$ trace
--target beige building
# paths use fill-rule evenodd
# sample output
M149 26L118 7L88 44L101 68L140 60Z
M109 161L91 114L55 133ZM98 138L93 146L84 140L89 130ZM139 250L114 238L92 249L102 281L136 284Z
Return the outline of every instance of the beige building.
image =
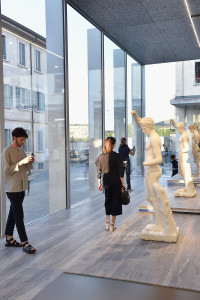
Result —
M12 139L11 132L16 127L23 127L27 132L29 137L24 146L24 149L28 155L34 151L36 158L35 171L45 169L45 165L48 160L47 142L48 118L47 110L46 73L46 39L18 23L2 15L3 66L4 76L4 90L5 126L6 146L9 145Z

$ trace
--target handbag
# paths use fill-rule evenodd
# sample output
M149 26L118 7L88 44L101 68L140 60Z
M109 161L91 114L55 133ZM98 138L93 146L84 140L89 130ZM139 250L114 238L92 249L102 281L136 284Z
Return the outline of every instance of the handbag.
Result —
M126 190L123 186L121 189L121 199L122 205L128 205L130 202L130 196L127 190L127 188Z

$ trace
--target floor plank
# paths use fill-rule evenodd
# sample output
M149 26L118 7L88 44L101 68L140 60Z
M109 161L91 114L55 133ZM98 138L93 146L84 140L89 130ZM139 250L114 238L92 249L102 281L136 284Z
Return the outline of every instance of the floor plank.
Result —
M105 221L104 202L104 195L100 195L70 210L64 210L27 227L30 242L37 248L37 255L28 255L20 249L8 249L4 247L5 240L0 238L0 299L13 300L31 299L46 286L64 272L73 272L81 274L88 274L113 278L131 280L156 284L199 290L200 263L198 257L200 242L200 224L198 215L174 214L175 220L180 229L180 236L177 244L171 244L142 241L138 235L153 217L151 213L138 212L138 205L145 201L145 195L143 178L135 176L132 186L134 190L131 194L131 203L123 208L123 215L117 218L117 229L114 233L106 232L104 228Z

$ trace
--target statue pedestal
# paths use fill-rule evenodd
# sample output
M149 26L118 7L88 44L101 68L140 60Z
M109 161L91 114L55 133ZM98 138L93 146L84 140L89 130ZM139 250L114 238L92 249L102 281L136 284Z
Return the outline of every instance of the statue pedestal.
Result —
M184 197L191 198L196 196L196 192L195 190L191 191L186 191L183 189L177 189L179 190L175 191L175 197Z
M173 185L179 186L177 185L182 186L184 185L184 181L182 176L178 174L176 174L176 175L172 177L167 179L167 185L170 186L175 186ZM200 183L200 177L196 176L198 175L196 173L193 177L193 181L194 185L199 185Z
M169 234L161 232L152 231L146 230L146 228L154 225L147 225L142 231L140 235L141 239L146 240L158 241L169 242L177 242L178 238L179 227L176 227L177 230L178 231L172 234Z

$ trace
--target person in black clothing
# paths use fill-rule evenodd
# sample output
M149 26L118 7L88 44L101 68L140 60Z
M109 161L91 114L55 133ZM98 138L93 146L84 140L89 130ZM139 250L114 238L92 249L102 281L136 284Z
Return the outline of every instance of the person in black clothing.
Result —
M135 151L133 149L131 150L126 143L126 138L124 137L122 138L121 139L121 143L119 147L118 151L121 156L123 160L123 164L121 172L121 177L124 177L125 170L126 172L126 176L127 188L130 192L132 189L131 190L130 173L130 168L131 170L129 154L133 156L135 155Z
M172 177L178 173L178 162L175 155L171 155L172 170L172 174L171 177Z
M113 151L117 140L113 137L108 137L105 141L103 149L103 153L97 157L96 161L97 171L98 184L98 188L101 192L102 188L101 178L103 172L103 186L105 190L105 210L107 219L106 222L106 230L110 230L111 233L116 229L115 224L116 216L122 214L121 191L121 189L124 184L123 178L120 178L122 164L122 160L121 156L117 153ZM112 215L112 219L110 224L110 215Z

